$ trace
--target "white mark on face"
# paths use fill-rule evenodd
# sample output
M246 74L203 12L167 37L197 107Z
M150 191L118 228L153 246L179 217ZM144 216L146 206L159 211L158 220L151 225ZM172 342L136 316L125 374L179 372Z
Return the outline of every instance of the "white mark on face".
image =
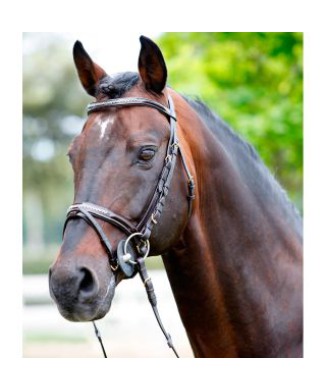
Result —
M113 124L115 120L115 115L113 114L111 114L103 120L101 118L99 123L100 129L100 135L99 137L101 141L104 137L106 132Z

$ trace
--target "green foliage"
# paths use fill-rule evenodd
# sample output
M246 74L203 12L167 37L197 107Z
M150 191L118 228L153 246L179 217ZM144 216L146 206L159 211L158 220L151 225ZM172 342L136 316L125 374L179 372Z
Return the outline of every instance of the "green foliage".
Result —
M303 157L302 112L302 33L200 33L188 32L186 33L166 33L159 40L159 44L163 51L167 63L169 75L169 84L176 90L189 96L199 97L238 132L254 145L265 162L287 190L300 209L302 208L302 161Z

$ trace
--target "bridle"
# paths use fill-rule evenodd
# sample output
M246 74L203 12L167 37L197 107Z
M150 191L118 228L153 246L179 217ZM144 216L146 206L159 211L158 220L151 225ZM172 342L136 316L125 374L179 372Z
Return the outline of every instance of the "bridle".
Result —
M100 219L113 225L119 229L129 237L137 238L137 245L134 247L140 255L146 254L149 239L153 228L157 223L162 213L169 190L175 166L178 153L179 154L187 176L188 190L188 215L191 215L192 203L195 196L195 184L186 163L180 147L176 132L176 116L172 99L168 97L169 108L153 100L137 97L127 97L92 103L87 106L88 115L93 112L107 110L113 107L138 106L146 106L154 108L169 118L170 122L170 136L162 169L159 179L152 197L141 219L136 226L124 217L102 206L88 202L76 203L70 206L67 211L67 215L63 231L63 234L70 219L80 218L84 219L97 233L108 254L111 268L115 272L120 267L124 273L126 278L134 277L134 267L125 267L126 260L114 255L112 247L102 228L96 219ZM125 241L119 245L123 249L125 245Z
M176 124L177 120L172 98L168 95L168 107L153 100L139 97L131 97L112 99L106 101L90 103L87 107L87 113L108 110L113 107L140 106L147 106L155 109L170 119L170 136L161 173L153 195L140 221L134 225L126 218L102 206L87 202L73 204L68 208L63 234L69 221L80 217L93 228L99 237L108 255L110 267L114 273L122 271L125 278L132 278L138 271L144 283L151 304L159 324L170 346L178 357L169 334L165 331L157 311L157 302L152 282L148 276L145 264L145 260L149 253L150 249L149 239L153 228L158 222L163 210L169 190L178 154L180 157L187 177L188 193L188 216L190 216L192 208L192 202L195 196L195 185L182 152L176 132ZM126 234L127 239L120 241L115 255L109 240L97 220L99 219L111 224ZM101 343L104 355L106 356L98 331L94 323L96 333Z

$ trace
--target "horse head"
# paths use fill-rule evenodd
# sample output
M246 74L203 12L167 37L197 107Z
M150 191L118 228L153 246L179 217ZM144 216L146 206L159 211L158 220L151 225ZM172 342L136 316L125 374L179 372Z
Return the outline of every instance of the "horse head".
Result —
M145 227L140 235L146 234L146 240L150 237L151 254L159 254L167 250L178 238L187 221L186 182L180 159L176 163L169 191L173 194L164 200L165 206L158 209L162 216L158 224L153 215L147 215L157 191L157 184L162 180L163 170L167 165L167 151L171 137L168 90L166 86L167 70L163 56L157 45L146 37L140 37L141 47L138 64L139 73L128 72L109 76L98 64L94 63L79 41L75 43L73 51L74 60L80 81L86 92L95 98L95 109L90 108L88 117L80 134L75 138L70 146L68 154L74 173L74 204L70 210L64 231L63 242L56 260L50 269L49 277L50 291L62 315L70 321L89 321L101 318L109 311L116 286L126 276L118 265L117 256L118 244L127 239L129 233L138 232L140 226L151 225L150 233L145 234ZM117 216L116 220L111 216L109 221L94 217L95 210L112 215ZM151 101L154 106L133 103ZM126 102L130 103L121 106L117 103ZM164 107L169 113L165 116Z

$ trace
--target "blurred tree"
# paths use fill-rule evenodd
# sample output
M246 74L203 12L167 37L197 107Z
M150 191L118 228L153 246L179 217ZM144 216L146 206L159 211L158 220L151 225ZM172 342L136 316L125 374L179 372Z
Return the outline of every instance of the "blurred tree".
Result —
M71 57L71 47L67 47L67 42L59 34L46 34L28 33L23 35L23 137L24 141L23 150L23 163L24 241L35 247L41 247L44 241L48 243L60 240L63 216L62 211L64 204L69 205L72 200L72 173L68 162L65 158L67 147L73 136L81 130L83 121L80 116L85 115L84 108L89 99L81 91Z
M303 95L302 86L302 33L226 33L208 32L204 33L186 32L184 33L166 33L161 36L158 42L163 51L168 67L170 85L178 91L190 96L198 96L245 138L254 145L265 162L287 190L298 207L302 210L302 165L303 161L302 106Z

